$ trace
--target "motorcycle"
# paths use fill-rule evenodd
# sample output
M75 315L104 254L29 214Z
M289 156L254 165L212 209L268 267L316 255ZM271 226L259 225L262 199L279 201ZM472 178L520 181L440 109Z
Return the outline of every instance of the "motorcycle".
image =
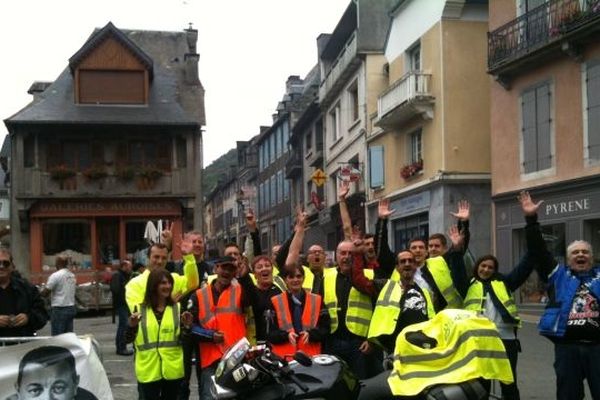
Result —
M345 362L332 355L323 354L311 357L301 352L296 353L293 360L289 362L271 351L267 345L263 344L252 347L246 338L242 338L225 353L218 365L215 374L212 378L211 395L216 399L261 400L290 400L301 399L324 400L356 400L360 397L361 388L375 383L370 380L360 382L349 369ZM427 389L421 396L426 400L481 400L487 398L488 392L480 380L476 379L458 384L437 385Z
M211 395L216 399L272 400L303 399L320 399L324 400L341 399L356 400L360 388L358 379L354 376L345 363L333 355L318 355L311 358L301 352L297 352L294 356L294 360L288 361L272 352L268 346L262 344L252 347L246 338L242 338L225 353L218 365L215 374L212 379Z

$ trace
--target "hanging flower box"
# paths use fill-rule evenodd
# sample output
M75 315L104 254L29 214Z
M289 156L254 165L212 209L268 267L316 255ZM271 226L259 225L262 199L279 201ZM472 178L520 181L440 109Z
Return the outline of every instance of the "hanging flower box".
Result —
M117 168L115 172L115 176L120 180L125 182L130 181L135 177L135 168L132 166L121 166Z
M92 166L83 171L83 175L89 180L99 180L104 178L108 176L108 173L104 167L100 166Z
M58 181L63 181L69 178L76 176L76 171L73 169L63 164L52 167L48 170L51 179Z
M406 165L401 168L401 174L402 178L406 180L409 179L418 173L423 170L423 160L421 159L419 160L414 162L410 164Z

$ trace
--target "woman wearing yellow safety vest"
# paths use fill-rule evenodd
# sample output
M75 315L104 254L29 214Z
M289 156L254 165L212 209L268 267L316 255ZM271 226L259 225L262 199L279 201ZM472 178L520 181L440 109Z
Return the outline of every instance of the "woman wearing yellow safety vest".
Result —
M535 265L533 254L535 250L536 239L541 238L539 231L539 225L535 216L539 205L532 202L528 193L524 192L518 197L527 222L525 229L527 245L527 252L515 267L509 272L505 274L499 273L498 259L492 255L486 255L479 258L475 264L474 275L464 300L464 308L485 316L495 323L507 353L515 382L508 384L501 384L503 398L509 400L519 399L520 397L516 381L516 370L518 355L521 349L516 333L521 324L516 305L512 293L516 290L527 280Z
M181 380L184 376L183 359L183 352L180 340L181 330L181 324L188 328L192 323L192 314L186 311L182 314L180 319L179 304L173 301L171 295L173 288L173 278L167 270L158 269L152 271L148 278L144 301L139 306L135 306L134 310L129 319L129 327L126 333L126 342L134 341L136 351L135 362L135 370L138 383L145 400L164 400L177 398Z

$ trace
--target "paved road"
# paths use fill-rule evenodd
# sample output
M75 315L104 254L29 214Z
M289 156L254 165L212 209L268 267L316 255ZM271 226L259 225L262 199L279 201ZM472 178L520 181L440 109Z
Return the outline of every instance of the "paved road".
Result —
M539 318L534 315L523 315L525 321L519 335L524 350L520 355L518 370L518 378L522 399L542 399L546 400L555 398L555 381L553 367L553 347L551 342L537 334L535 322ZM114 336L116 325L112 325L110 316L100 316L96 317L78 318L75 322L75 329L78 334L92 333L100 343L104 359L104 364L113 392L115 400L132 400L137 399L137 389L133 366L133 358L115 355ZM49 334L49 324L39 333L43 335ZM192 396L191 400L197 400L198 396ZM591 398L588 393L586 398Z

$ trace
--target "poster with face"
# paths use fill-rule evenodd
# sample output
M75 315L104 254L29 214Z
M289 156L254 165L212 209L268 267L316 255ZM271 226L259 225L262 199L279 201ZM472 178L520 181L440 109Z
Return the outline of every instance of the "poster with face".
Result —
M109 382L93 341L91 337L78 337L72 333L41 339L34 338L30 341L15 345L0 347L0 400L31 400L35 399L72 400L113 400Z

